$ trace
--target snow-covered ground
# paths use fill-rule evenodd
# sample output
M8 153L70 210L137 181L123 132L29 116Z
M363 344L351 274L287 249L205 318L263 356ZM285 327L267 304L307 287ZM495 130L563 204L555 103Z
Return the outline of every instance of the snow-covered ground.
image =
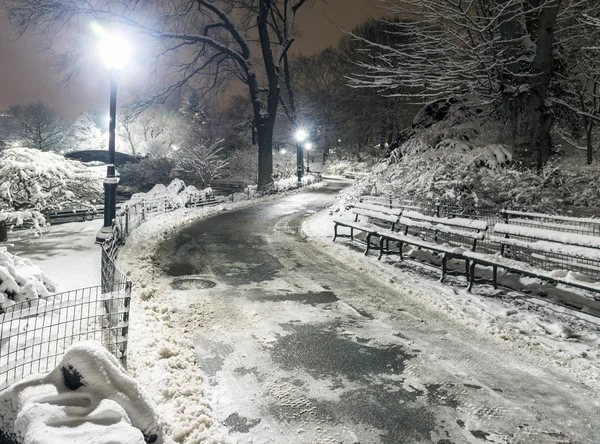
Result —
M467 292L464 285L441 284L436 273L426 273L417 265L411 266L410 261L401 266L392 265L387 257L378 262L376 253L368 257L348 247L343 239L333 242L333 217L328 209L314 216L304 224L304 232L311 240L320 244L326 252L337 258L343 257L345 262L353 268L371 273L384 282L388 282L414 296L415 302L443 313L471 329L475 334L488 336L494 339L503 347L507 347L571 377L596 389L600 389L600 319L583 313L556 305L515 291L495 290L489 285L477 285L471 294ZM537 284L535 279L521 278L526 280L525 284Z
M100 285L101 247L95 243L96 234L103 224L103 220L97 220L77 222L51 226L43 236L37 237L30 231L16 231L9 234L8 245L9 252L31 260L34 265L41 267L56 285L56 292L64 292L72 290Z
M197 370L194 343L169 320L177 304L147 303L154 295L153 277L132 271L131 275L135 282L130 329L128 370L160 406L158 411L165 420L167 435L164 442L222 442L224 436L222 428L212 420L201 376ZM21 231L11 233L7 246L9 251L29 258L55 279L57 293L100 284L100 246L95 243L95 234L102 225L101 220L55 225L42 237L35 237L33 232ZM182 224L220 211L247 206L280 198L280 194L257 199L242 201L219 206L194 209L181 209L154 217L136 231L132 243L137 239L143 249L153 247L171 230ZM39 405L40 397L32 395L30 387L44 387L44 394L57 393L56 409L63 412L68 409L72 397L60 394L65 390L53 374L29 377L20 385L16 385L9 396L15 415L22 409ZM131 418L119 414L119 406L101 404L101 411L91 411L89 419L91 430L111 417L117 430L125 430ZM27 429L33 428L35 437L44 436L45 412L36 424L28 419L22 419L22 425ZM95 406L102 395L101 391L90 398ZM319 182L309 188L316 188L326 185ZM80 402L80 397L75 395L75 403ZM63 439L64 435L58 434L53 437ZM136 252L131 263L136 264ZM77 422L81 425L85 422L80 418ZM128 255L125 251L122 256L126 260ZM31 442L55 442L39 440Z

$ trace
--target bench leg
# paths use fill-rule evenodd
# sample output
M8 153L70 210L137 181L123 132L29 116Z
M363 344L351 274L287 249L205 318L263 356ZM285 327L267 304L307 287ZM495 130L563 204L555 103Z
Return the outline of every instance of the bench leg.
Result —
M493 266L493 283L494 289L496 289L498 288L497 281L497 266Z
M467 257L467 259L465 259L465 272L467 283L469 282L469 275L470 277L469 269L470 261Z
M403 242L399 242L399 253L400 261L403 261Z
M447 255L445 252L442 257L442 274L440 280L440 282L444 283L443 282L446 274L447 268Z
M467 289L468 292L471 292L475 279L475 268L476 264L475 261L472 261L470 265L470 272L469 281L469 285Z
M384 250L383 247L385 239L382 237L380 237L379 244L379 253L378 260L380 260L382 258Z
M370 233L367 234L366 242L367 244L366 249L364 254L365 256L368 255L370 249L371 243L371 238L372 234Z
M350 235L351 241L354 241L353 233L353 229L354 228L350 227L351 231Z
M337 228L338 230L338 224L335 224L334 227L334 236L333 241L335 241L338 235Z

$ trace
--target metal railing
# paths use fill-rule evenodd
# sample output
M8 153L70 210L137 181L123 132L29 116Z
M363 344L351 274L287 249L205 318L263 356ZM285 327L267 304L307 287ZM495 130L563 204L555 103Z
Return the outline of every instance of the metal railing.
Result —
M89 287L33 300L18 303L3 310L0 314L0 390L1 390L29 375L49 372L59 363L66 349L75 342L91 339L98 340L125 366L126 360L131 282L114 272L109 285L111 292L105 292L101 286Z

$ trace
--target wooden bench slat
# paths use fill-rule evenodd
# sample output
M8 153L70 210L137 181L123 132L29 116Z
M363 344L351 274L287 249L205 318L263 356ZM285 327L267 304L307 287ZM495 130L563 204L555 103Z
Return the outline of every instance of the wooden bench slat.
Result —
M497 223L494 228L494 235L502 234L529 238L546 241L592 248L600 248L600 237L581 234L554 231L537 228Z
M486 266L496 266L516 273L520 273L548 281L565 284L583 289L597 292L600 291L600 282L589 282L567 278L558 277L553 274L554 272L541 269L533 266L524 262L514 260L497 255L491 255L477 252L465 251L462 255L469 258L475 263Z
M403 234L403 233L394 232L387 230L380 230L378 233L382 238L405 243L412 245L450 254L453 255L460 255L464 252L466 248L457 247L426 241L418 237Z
M411 219L415 219L451 226L460 227L469 229L485 231L488 227L488 223L482 220L463 218L458 217L456 218L447 218L432 216L428 216L415 211L405 211L402 215Z
M378 205L361 202L356 202L353 208L358 208L372 211L376 212L380 212L388 215L395 216L397 219L401 214L403 209L397 208L391 208Z
M391 223L396 223L398 220L398 216L383 213L375 211L359 208L354 208L353 211L356 214L369 217L383 221Z
M566 216L558 216L539 213L524 212L512 210L502 210L500 214L507 215L544 219L550 220L570 222L600 225L600 218L581 218Z
M473 239L480 240L484 240L485 234L481 232L468 231L464 230L457 229L453 227L442 224L438 224L434 225L429 222L425 221L414 220L403 215L400 219L399 223L406 226L419 228L426 229L443 233L457 235Z
M341 219L334 219L334 223L338 224L343 226L350 227L366 232L376 233L379 228L379 227L364 224L364 223Z
M495 235L490 237L491 241L496 243L530 249L542 252L559 254L575 258L597 261L600 261L600 250L592 248L540 240L527 241L527 240L511 238L505 238Z
M561 231L561 230L573 232L574 231L583 231L593 233L598 231L590 227L562 224L539 221L534 220L530 219L509 219L509 225L516 225L527 226L527 224L537 226L541 228L545 228L550 229L554 231Z

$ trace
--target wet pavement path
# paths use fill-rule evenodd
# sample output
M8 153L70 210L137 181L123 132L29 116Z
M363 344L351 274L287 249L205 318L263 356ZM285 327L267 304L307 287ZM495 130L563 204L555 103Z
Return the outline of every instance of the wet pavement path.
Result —
M207 218L182 231L159 248L164 271L174 278L173 291L177 291L186 327L196 338L198 362L208 379L215 417L227 426L233 442L292 443L600 443L600 412L598 394L583 385L515 357L493 343L434 313L425 312L406 295L324 253L301 237L300 226L305 218L329 205L338 191L348 183L332 181L327 187Z

